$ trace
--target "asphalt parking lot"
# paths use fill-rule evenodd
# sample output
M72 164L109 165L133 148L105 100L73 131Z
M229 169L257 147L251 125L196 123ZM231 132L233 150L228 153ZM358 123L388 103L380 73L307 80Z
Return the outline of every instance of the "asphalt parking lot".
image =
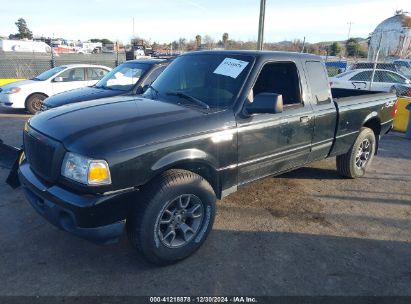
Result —
M0 295L238 295L411 295L411 142L398 133L392 133L382 139L379 153L367 175L359 180L340 179L335 170L335 158L329 159L281 176L268 178L252 184L219 202L214 229L205 244L196 254L184 261L168 267L158 268L144 262L129 245L125 236L118 244L107 246L95 245L58 230L43 219L25 202L21 189L13 190L4 183L7 171L0 168ZM9 144L17 145L21 143L21 130L27 117L22 111L0 111L0 138Z

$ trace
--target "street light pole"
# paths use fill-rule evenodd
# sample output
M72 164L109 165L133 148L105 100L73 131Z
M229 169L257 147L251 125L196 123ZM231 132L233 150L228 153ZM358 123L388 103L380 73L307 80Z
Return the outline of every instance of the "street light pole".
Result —
M259 25L258 33L257 50L261 50L263 49L264 31L264 26L265 12L266 0L261 0L260 5Z

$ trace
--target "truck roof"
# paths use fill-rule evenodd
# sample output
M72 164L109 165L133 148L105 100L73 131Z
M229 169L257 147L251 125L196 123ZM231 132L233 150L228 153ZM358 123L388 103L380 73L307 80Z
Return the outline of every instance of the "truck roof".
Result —
M278 58L285 59L283 58L298 59L302 59L300 58L315 60L322 61L321 56L311 54L303 53L291 52L269 51L244 50L243 50L208 50L204 51L195 51L186 53L181 56L192 54L210 54L243 55L248 55L256 57L263 59Z

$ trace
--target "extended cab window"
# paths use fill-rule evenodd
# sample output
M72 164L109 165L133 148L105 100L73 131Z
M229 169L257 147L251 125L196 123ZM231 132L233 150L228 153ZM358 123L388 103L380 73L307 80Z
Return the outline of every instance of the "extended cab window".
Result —
M310 85L312 97L314 102L318 104L330 103L331 101L328 83L328 78L326 72L325 66L319 61L307 61L306 64L308 76L308 81Z
M282 95L284 105L301 105L300 84L296 65L292 62L276 62L274 63L269 63L265 64L258 77L253 89L253 95L255 96L260 93L274 93Z

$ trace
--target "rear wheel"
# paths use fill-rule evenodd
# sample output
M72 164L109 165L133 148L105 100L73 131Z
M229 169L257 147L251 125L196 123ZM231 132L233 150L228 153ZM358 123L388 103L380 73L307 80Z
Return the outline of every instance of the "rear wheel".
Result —
M346 154L340 155L336 157L337 171L342 175L346 177L353 178L361 177L365 174L366 170L370 165L372 160L375 153L376 141L374 133L371 129L365 127L361 129L360 133L357 138L350 150Z
M209 183L199 175L185 170L169 170L148 185L147 189L143 190L142 201L137 203L137 207L127 220L127 230L129 239L148 261L160 265L171 264L187 257L193 253L202 245L212 228L215 215L215 194Z
M35 114L40 110L44 100L46 99L46 96L42 94L33 94L27 99L26 104L26 109L29 113L34 115Z

